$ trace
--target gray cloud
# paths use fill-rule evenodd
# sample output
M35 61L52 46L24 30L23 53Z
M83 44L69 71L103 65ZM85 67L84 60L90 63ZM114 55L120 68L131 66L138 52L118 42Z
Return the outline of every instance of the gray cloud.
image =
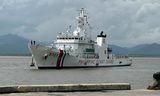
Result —
M47 41L51 41L55 39L56 35L60 32L64 32L69 25L74 25L75 21L74 17L78 14L77 10L83 7L86 9L89 16L89 20L92 26L92 31L94 38L102 30L108 34L109 43L118 45L123 46L133 46L139 44L148 43L152 43L154 42L159 43L160 41L159 36L160 38L160 19L159 21L160 13L160 0L93 0L54 0L0 0L0 35L11 33L20 35L27 38L31 39Z

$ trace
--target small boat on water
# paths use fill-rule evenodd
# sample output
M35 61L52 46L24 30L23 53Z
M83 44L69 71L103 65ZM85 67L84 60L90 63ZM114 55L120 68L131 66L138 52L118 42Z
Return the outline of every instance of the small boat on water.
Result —
M94 67L106 67L125 66L130 66L132 63L131 59L126 56L114 56L116 55L112 54L112 50L108 47L107 40L106 41L107 35L102 31L98 33L96 40L92 40L90 34L88 33L92 31L91 30L90 25L88 21L88 17L85 12L83 8L80 11L79 16L76 17L77 23L77 25L74 31L72 33L71 30L71 26L70 26L68 31L64 33L59 33L59 34L53 44L47 46L39 44L36 44L35 41L28 44L28 46L33 58L35 62L31 62L33 67L33 63L37 68L41 69L42 68L58 68L56 69L63 68L67 68Z

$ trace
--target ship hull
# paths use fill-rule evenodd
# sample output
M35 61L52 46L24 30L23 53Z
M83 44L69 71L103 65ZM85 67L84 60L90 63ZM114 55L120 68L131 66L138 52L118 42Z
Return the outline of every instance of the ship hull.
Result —
M93 66L62 66L64 67L60 68L49 66L39 66L38 69L62 69L62 68L65 69L70 69L83 68L98 68L111 67L118 67L131 66L131 63L126 63L128 64L109 64L105 65Z
M66 51L58 50L53 48L40 45L29 45L29 48L31 52L34 59L35 65L38 69L43 69L54 68L58 69L65 68L84 68L105 67L115 67L126 66L130 66L132 62L131 61L131 60L124 58L115 58L105 59L101 59L89 58L91 59L83 58L79 58L71 55L71 54L64 52Z

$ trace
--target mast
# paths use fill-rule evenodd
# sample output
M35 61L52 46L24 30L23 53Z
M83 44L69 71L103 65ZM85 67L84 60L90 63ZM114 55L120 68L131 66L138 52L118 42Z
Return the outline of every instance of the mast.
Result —
M87 37L87 26L89 25L87 20L88 18L85 12L84 8L83 7L80 11L79 16L76 17L77 21L77 27L75 31L73 33L74 36L85 37L83 38Z

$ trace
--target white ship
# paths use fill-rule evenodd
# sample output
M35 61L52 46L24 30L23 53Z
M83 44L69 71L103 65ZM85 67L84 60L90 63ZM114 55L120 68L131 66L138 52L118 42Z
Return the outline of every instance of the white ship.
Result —
M28 44L30 51L32 55L33 60L32 65L34 65L38 68L40 69L43 68L58 68L56 69L63 68L70 68L89 67L106 67L123 66L127 66L131 65L132 62L131 61L128 57L124 56L116 56L111 53L111 49L108 46L106 38L107 38L107 35L102 32L104 31L99 32L99 36L98 34L96 40L92 40L90 35L91 29L87 19L88 19L88 17L85 12L83 8L80 11L79 16L76 17L77 22L77 26L73 32L71 32L71 26L68 31L64 33L59 33L56 40L55 39L54 43L48 46L37 44L35 44L35 41Z

